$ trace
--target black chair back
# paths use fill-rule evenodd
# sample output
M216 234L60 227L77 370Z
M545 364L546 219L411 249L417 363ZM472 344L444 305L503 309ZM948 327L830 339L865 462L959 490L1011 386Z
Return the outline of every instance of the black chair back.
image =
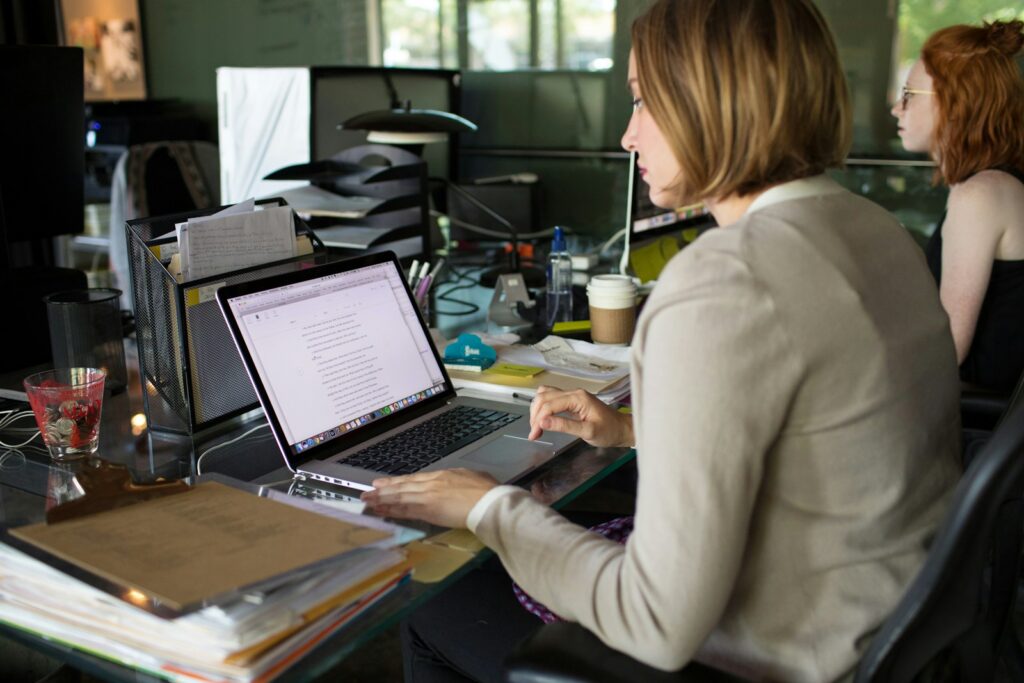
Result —
M931 680L992 681L1003 638L1015 637L1010 621L1017 586L1024 515L1024 401L1012 401L998 429L970 465L955 492L948 516L940 527L924 565L899 604L876 635L857 670L855 683L901 683L915 680L924 671Z

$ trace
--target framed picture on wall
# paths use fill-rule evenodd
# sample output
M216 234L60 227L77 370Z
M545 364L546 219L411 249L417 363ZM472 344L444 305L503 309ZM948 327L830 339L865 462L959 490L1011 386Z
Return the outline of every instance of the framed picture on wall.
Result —
M84 52L84 94L86 102L146 99L147 95L142 40L142 31L138 0L59 0L63 44L82 48Z

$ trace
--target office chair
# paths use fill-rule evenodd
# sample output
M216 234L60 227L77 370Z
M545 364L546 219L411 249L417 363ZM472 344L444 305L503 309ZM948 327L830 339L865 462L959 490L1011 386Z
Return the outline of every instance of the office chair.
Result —
M1020 648L1011 620L1018 579L1024 519L1024 402L1018 393L994 435L976 457L956 489L947 516L939 528L922 569L876 635L857 668L855 683L904 683L914 680L991 681L1001 653L1013 676L1020 674ZM693 663L676 673L659 672L609 648L578 624L558 623L545 626L524 642L505 662L508 683L657 681L739 681Z
M1004 392L996 391L973 385L964 385L961 392L961 409L962 423L965 431L970 430L992 431L1016 396L1019 396L1024 388L1024 374L1022 374L1012 392Z
M1024 403L1017 395L994 434L968 468L957 489L950 510L931 547L925 565L872 642L858 668L855 682L899 683L910 680L929 666L944 680L991 681L1002 649L1016 656L1020 649L1011 619L1019 572L1024 509ZM1007 659L1008 666L1017 662Z
M675 672L665 672L646 665L605 645L594 635L579 624L566 622L555 622L544 626L521 644L504 662L505 683L633 683L641 681L645 683L738 683L744 680L700 664L692 663Z
M1009 406L1014 405L1024 393L1024 373L1010 395L999 394L975 387L964 386L961 393L962 445L962 462L966 470L973 458L982 448L1007 415Z

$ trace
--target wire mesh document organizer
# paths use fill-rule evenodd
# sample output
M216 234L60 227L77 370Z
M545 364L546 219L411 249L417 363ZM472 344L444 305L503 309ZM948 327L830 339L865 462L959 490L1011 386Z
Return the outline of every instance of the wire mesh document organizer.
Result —
M293 213L296 236L307 235L312 246L312 253L182 283L178 282L161 257L168 245L176 245L176 237L161 237L174 232L176 223L217 212L225 206L205 210L132 220L125 224L132 285L135 298L135 318L140 374L143 379L143 399L148 426L157 431L194 434L258 407L258 399L218 306L215 293L221 286L260 279L326 262L328 255L324 245L306 223ZM159 394L170 410L153 410L151 392ZM257 203L272 206L287 205L282 199L268 199Z

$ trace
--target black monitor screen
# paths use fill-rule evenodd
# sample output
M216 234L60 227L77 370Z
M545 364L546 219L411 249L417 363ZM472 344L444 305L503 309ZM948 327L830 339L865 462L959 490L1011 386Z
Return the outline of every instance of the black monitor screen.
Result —
M0 154L0 203L7 242L13 242L64 234L80 233L83 229L84 161L84 137L83 54L80 48L44 46L0 46L0 122L3 150Z

